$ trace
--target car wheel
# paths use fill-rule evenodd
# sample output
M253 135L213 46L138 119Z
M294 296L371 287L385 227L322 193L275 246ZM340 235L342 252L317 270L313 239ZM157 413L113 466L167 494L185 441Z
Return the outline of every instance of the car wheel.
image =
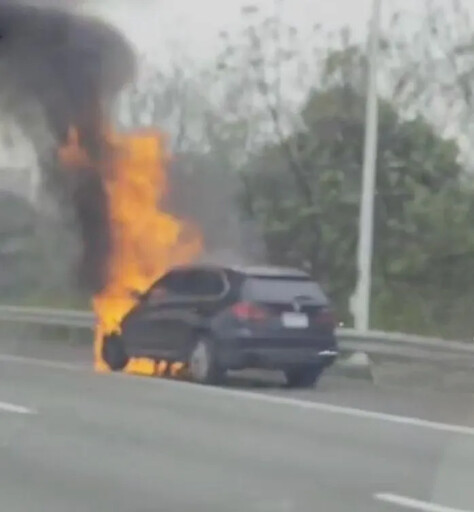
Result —
M106 337L105 336L102 354L104 360L112 371L120 371L124 369L128 363L129 359L126 353L122 338L118 334L114 334Z
M191 379L195 382L205 384L218 384L222 382L224 374L224 371L218 366L214 346L210 340L200 337L191 350L189 357L189 372Z
M315 386L319 380L325 368L324 366L314 366L308 367L307 366L303 367L293 368L285 371L287 386L293 388L309 388Z

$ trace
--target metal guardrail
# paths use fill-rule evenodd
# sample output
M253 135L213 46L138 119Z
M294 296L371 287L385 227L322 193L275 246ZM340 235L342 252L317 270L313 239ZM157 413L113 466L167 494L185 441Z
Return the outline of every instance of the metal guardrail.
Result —
M340 347L344 353L363 352L374 358L381 358L385 357L447 363L458 366L474 368L474 343L459 342L399 333L391 333L379 331L360 332L353 329L342 328L337 330ZM74 329L93 329L95 322L93 313L84 311L6 306L0 306L0 321L16 322L16 323L58 326Z
M470 343L458 341L449 341L444 339L432 338L409 334L378 331L361 332L353 329L338 329L338 336L342 350L349 352L363 352L374 358L381 358L419 360L436 363L443 363L461 367L474 368L474 343Z
M7 321L21 323L43 325L49 325L74 328L84 328L93 329L95 321L93 313L84 311L71 310L22 307L10 306L0 306L0 321Z

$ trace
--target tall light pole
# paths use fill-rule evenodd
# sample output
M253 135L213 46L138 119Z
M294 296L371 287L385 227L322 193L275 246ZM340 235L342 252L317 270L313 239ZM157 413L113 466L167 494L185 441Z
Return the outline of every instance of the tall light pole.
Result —
M378 124L377 59L378 61L381 0L373 0L372 16L369 39L369 55L368 62L369 70L366 109L362 186L360 209L358 250L357 259L358 280L352 306L356 329L366 332L369 328L372 256L373 250L373 224L376 177Z

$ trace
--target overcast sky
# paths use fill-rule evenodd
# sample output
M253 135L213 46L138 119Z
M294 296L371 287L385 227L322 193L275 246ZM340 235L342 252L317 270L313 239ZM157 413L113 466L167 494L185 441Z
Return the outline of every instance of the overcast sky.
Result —
M276 0L89 0L90 4L104 16L120 27L138 47L140 51L155 55L159 59L166 57L170 43L180 48L193 58L204 59L211 57L217 45L217 36L220 31L225 30L232 32L239 28L240 11L243 6L251 4L257 5L261 10L271 12ZM301 30L305 30L318 23L328 30L348 24L356 36L361 37L366 35L372 0L281 0L281 12L283 17ZM421 15L426 0L382 0L383 25L386 25L395 11L405 11ZM474 0L459 0L466 6L474 13ZM434 0L445 3L451 0Z

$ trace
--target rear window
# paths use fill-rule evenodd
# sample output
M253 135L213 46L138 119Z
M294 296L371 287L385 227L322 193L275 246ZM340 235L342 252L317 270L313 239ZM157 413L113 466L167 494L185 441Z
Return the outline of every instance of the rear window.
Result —
M247 279L244 283L242 291L243 298L259 302L273 302L277 303L284 302L292 302L295 298L300 297L313 301L321 305L325 305L328 301L318 284L310 280L305 279L283 278L252 277Z

